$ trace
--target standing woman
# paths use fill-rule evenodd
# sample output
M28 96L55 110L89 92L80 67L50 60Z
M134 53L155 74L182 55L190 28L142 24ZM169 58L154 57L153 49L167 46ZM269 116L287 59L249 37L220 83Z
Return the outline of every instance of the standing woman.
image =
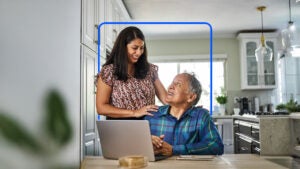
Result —
M136 27L131 26L122 30L118 36L111 52L101 70L98 75L96 101L96 105L98 114L107 116L107 119L142 119L143 116L148 115L153 115L149 112L157 111L158 107L155 105L155 94L161 102L165 104L166 90L162 84L158 77L158 66L149 63L147 59L147 50L143 33Z

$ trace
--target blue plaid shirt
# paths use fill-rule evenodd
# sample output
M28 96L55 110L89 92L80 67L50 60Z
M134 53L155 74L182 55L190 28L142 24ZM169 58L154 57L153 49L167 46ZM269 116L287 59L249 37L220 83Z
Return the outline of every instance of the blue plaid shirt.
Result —
M146 116L145 119L149 121L150 125L151 134L156 136L165 135L164 140L170 144L173 148L173 155L197 154L198 155L222 155L224 150L224 146L221 139L217 129L213 122L213 121L206 109L195 107L188 109L178 120L169 113L170 105L160 106L158 112L153 113L154 116Z

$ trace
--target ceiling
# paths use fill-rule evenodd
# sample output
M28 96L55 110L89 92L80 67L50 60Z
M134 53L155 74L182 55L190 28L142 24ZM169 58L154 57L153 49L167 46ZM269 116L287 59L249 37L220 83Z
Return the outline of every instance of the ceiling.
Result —
M243 31L261 31L261 13L255 8L262 5L267 7L263 14L264 30L279 31L287 27L287 24L289 20L289 0L142 0L122 0L127 9L132 21L173 22L207 22L212 26L213 32L213 36L218 38L223 37L236 37L237 33ZM210 30L207 24L199 24L185 25L187 24L169 25L138 25L149 39L182 38L196 38L209 37ZM296 24L299 32L300 29L300 0L291 0L291 18Z

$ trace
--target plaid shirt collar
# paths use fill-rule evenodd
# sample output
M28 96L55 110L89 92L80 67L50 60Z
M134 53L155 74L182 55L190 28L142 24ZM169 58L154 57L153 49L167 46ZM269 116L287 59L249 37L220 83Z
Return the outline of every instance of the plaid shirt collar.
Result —
M171 106L169 105L164 105L166 106L161 106L158 111L157 113L158 113L157 115L158 117L163 116L170 116L174 117L169 113L170 111ZM193 106L191 107L184 112L183 114L180 118L180 119L186 117L184 116L189 116L193 118L194 117L197 115L193 113L194 106Z

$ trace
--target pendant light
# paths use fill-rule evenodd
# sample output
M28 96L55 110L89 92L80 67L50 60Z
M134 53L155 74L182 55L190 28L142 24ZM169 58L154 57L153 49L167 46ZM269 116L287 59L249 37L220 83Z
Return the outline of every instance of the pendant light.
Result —
M256 60L258 63L261 59L265 60L265 57L268 61L272 61L273 57L273 53L272 49L268 46L267 45L264 37L263 30L263 11L267 8L264 6L261 6L257 7L257 10L261 12L261 21L262 29L261 42L259 46L255 51Z
M291 0L289 0L289 18L288 27L281 32L282 34L282 45L284 49L284 50L288 55L293 56L300 56L299 54L295 54L295 52L297 52L299 53L300 48L300 44L297 37L297 32L296 27L294 23L291 19Z

